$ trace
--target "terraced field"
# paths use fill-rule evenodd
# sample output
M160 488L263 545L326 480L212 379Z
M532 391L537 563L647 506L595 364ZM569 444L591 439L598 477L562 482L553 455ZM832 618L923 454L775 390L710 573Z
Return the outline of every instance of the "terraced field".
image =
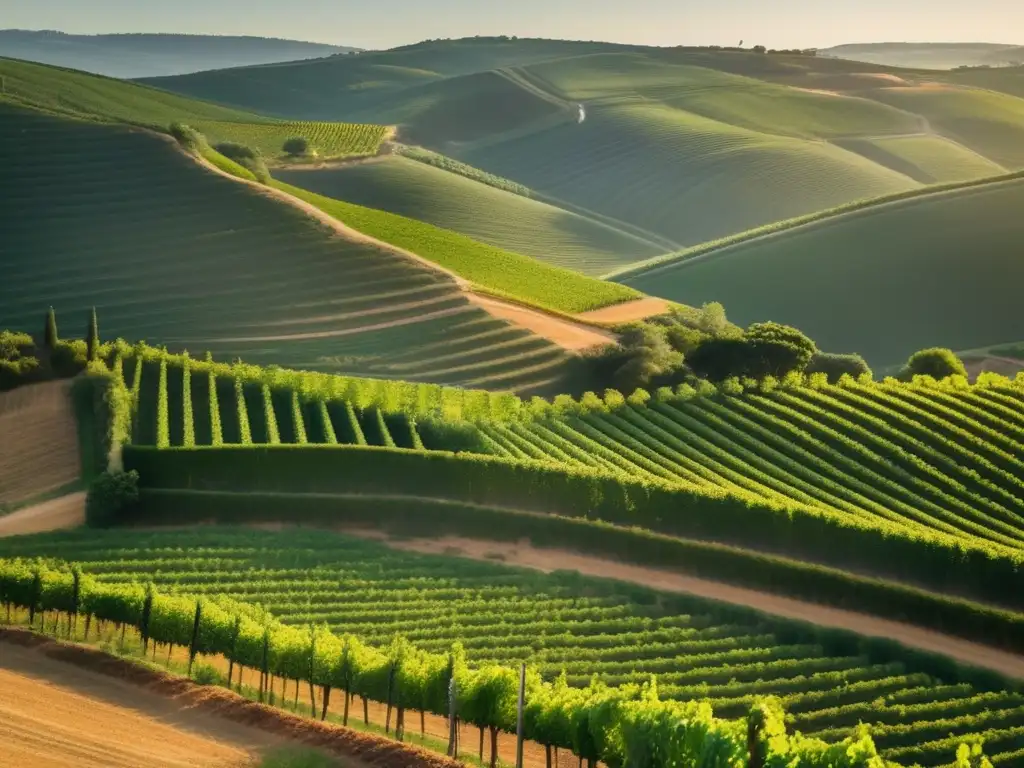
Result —
M81 475L77 434L68 383L56 382L38 385L0 394L0 515L9 507L73 486Z
M186 123L204 133L211 142L234 141L258 148L270 161L283 154L282 145L287 138L300 135L309 139L312 148L325 158L375 154L387 130L382 125L283 121L181 97L152 88L94 75L9 59L0 59L0 76L4 77L5 87L0 103L27 106L56 114L92 120L128 123L164 131L174 122Z
M1024 264L1019 257L1024 225L1018 214L1024 201L1024 183L1019 179L876 206L714 250L692 259L670 262L617 278L638 289L686 304L720 300L730 311L730 320L741 325L770 319L799 327L826 350L861 353L876 369L899 365L915 350L938 345L962 350L1012 342L1024 336L1017 284ZM776 278L783 274L794 276L782 282Z
M454 641L462 642L471 666L528 661L549 680L564 671L571 686L587 686L593 674L611 684L643 682L656 673L662 698L708 698L719 717L742 717L755 695L780 695L793 728L834 741L853 733L859 720L867 723L883 757L907 765L935 766L949 764L960 737L984 732L986 751L997 765L1015 765L1024 743L1024 698L1005 683L966 676L947 666L944 678L926 659L903 658L883 643L865 643L839 633L821 632L683 596L663 594L571 574L539 575L502 566L392 551L384 546L320 532L209 529L201 531L127 531L73 532L1 541L3 556L56 556L73 562L106 583L119 585L145 578L160 587L191 595L224 596L259 603L288 624L320 623L385 648L397 632L421 649L444 653Z
M389 156L371 161L330 169L316 170L276 171L275 178L329 197L398 214L463 234L477 241L587 274L597 275L639 260L659 255L665 249L654 243L632 236L599 221L401 156Z
M0 211L0 226L5 234L5 279L0 287L0 327L35 329L46 306L53 305L66 328L86 322L88 308L97 306L104 338L125 337L213 352L219 358L241 357L248 361L505 388L533 388L559 379L569 357L558 347L496 319L473 304L450 278L418 263L366 244L338 238L302 213L235 182L203 171L170 144L130 129L78 123L2 106L0 163L18 192ZM447 350L443 362L436 358L440 348Z

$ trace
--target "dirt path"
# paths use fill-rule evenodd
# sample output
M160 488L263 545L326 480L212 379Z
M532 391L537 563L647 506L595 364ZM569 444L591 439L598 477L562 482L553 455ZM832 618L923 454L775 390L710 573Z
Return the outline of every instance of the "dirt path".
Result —
M0 763L11 766L51 766L55 768L231 768L251 765L254 748L276 744L279 740L256 729L221 720L190 709L166 697L113 678L81 669L49 658L32 649L4 643L0 659Z
M555 549L539 549L525 542L514 544L449 537L433 539L390 540L378 531L346 530L351 534L382 540L395 549L434 554L450 554L468 558L528 567L545 572L556 570L574 570L585 575L629 582L664 591L696 595L727 603L749 607L778 616L851 631L864 635L892 639L910 647L943 655L967 664L996 671L1008 676L1024 680L1024 657L906 624L688 576L672 572L630 565Z
M494 316L525 328L563 348L570 351L577 351L613 343L616 338L611 332L600 330L582 323L574 323L546 313L519 305L470 292L467 296L471 302L484 309Z
M671 308L671 303L663 299L655 297L645 297L639 299L579 314L577 317L588 322L613 324L637 321L668 312Z
M19 535L52 531L78 527L85 523L85 492L77 492L16 511L0 518L0 538Z
M206 169L238 183L249 186L260 194L297 208L345 239L370 245L380 250L407 258L448 277L464 292L469 300L494 316L527 329L570 351L575 351L614 342L615 337L607 332L536 310L498 299L474 293L470 282L459 275L413 252L372 237L347 225L311 204L279 189L236 177L214 166L203 158L194 158Z

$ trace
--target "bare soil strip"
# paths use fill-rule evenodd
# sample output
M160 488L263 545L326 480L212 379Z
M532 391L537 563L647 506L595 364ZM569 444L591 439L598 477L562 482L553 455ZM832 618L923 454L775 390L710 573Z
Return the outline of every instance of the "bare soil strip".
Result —
M9 504L32 498L73 483L80 476L80 462L78 450L77 427L70 397L70 382L58 381L25 387L0 395L0 505Z
M457 274L413 252L379 240L348 226L309 203L278 189L236 177L214 166L199 157L198 162L205 168L237 183L247 185L261 194L297 208L345 239L370 245L382 250L412 260L452 279L469 300L494 316L529 330L570 351L575 351L611 343L615 339L611 334L540 311L490 297L485 297L473 292L471 283ZM281 338L320 338L305 335Z
M53 720L55 727L70 729L69 740L82 739L90 751L64 763L36 757L14 765L60 765L93 767L136 768L141 765L174 768L247 765L252 751L288 742L303 743L343 758L348 765L387 768L456 768L462 765L446 757L411 745L302 717L248 700L224 688L199 685L190 680L122 659L89 647L51 640L21 629L0 629L0 743L7 744L4 732L10 711L30 731L44 731L35 748L48 749L57 760L69 747L63 739L52 750L46 743L50 738L45 715L46 699L26 713L19 685L34 679L46 693L62 689L70 696L79 696ZM185 737L205 740L205 750L179 760L170 747L182 747ZM171 730L156 733L152 761L130 750L147 748L149 729L162 725ZM106 706L109 717L96 722L91 714ZM230 750L223 759L211 749ZM95 763L83 761L93 753L99 758ZM140 717L135 726L125 718ZM117 763L111 755L128 758Z
M474 303L494 316L525 328L540 336L569 351L577 351L606 345L615 341L614 334L580 323L576 323L533 309L474 293L470 293L466 296Z
M612 324L632 322L642 320L653 316L667 313L671 308L670 302L656 297L646 297L639 299L579 314L578 318L587 322Z
M18 535L47 532L78 527L85 523L85 492L77 492L16 511L0 518L0 538Z
M280 740L251 728L212 718L173 700L122 681L56 661L34 649L5 643L0 654L0 742L3 746L1 763L12 766L49 766L64 768L193 768L223 768L249 765L253 748Z
M751 608L781 617L852 631L862 635L892 639L906 646L942 655L972 666L993 670L1010 677L1024 680L1024 657L902 623L724 584L677 573L616 562L557 549L537 548L524 541L515 544L450 537L431 539L390 540L378 531L350 530L346 533L382 540L391 548L425 553L451 555L527 567L546 572L557 570L573 570L585 575L628 582L667 592L684 593Z

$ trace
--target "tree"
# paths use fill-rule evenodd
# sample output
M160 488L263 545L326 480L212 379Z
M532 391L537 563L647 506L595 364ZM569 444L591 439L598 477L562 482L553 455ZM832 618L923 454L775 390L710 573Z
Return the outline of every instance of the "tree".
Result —
M107 527L123 521L139 501L138 481L140 476L133 470L129 472L105 472L96 477L91 484L86 497L86 524L91 527Z
M44 336L44 343L46 348L52 351L59 340L55 312L51 305L47 313Z
M87 335L87 360L91 362L99 359L99 353L100 341L98 327L98 319L95 307L91 310L90 320Z
M747 370L744 374L759 378L770 375L780 378L791 372L804 370L817 352L816 346L812 340L796 328L773 322L751 324L744 335L745 340L752 346L754 355L759 364L752 370Z
M806 368L804 373L824 373L830 383L836 383L844 374L857 378L865 374L873 376L872 371L865 360L858 354L832 354L819 352L812 359Z
M902 373L902 378L909 380L918 375L926 375L937 379L941 379L954 375L967 376L967 372L961 359L948 348L940 348L936 347L921 350L913 354L909 359Z
M295 156L308 154L309 148L309 142L305 137L297 136L288 138L283 145L283 151L289 155Z

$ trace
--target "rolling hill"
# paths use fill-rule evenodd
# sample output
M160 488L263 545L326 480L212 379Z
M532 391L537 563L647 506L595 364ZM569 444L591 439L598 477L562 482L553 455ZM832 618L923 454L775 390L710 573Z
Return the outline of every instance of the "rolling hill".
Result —
M996 175L1022 166L1017 135L1023 99L936 80L940 74L820 57L685 48L665 49L592 44L491 39L435 42L351 58L205 73L146 81L174 91L292 118L348 120L396 124L401 141L420 144L534 190L544 201L591 217L676 250L853 201L912 190L928 184ZM450 214L418 205L417 217L440 222ZM607 261L597 260L586 270L596 275Z
M1011 63L1024 61L1024 53L1020 46L990 43L870 43L866 44L847 44L819 50L819 55L877 64L902 67L940 70L966 66L1004 66Z
M206 70L310 59L356 52L355 48L272 38L165 34L122 34L80 35L57 32L6 29L0 31L0 56L71 68L118 78L134 78L177 75Z
M665 250L663 246L628 234L600 221L402 156L393 155L327 169L280 170L275 172L275 178L329 197L395 213L469 236L475 240L584 273L598 275L640 259L656 256Z
M771 319L800 327L828 351L859 351L876 367L896 366L918 349L937 345L968 349L1012 342L1024 336L1016 285L1024 271L1019 244L1024 241L1024 224L1017 213L1024 202L1024 181L1018 179L918 197L865 208L776 233L751 238L689 258L684 257L617 276L627 284L682 302L721 301L730 308L730 319L740 324Z
M52 304L67 322L85 322L87 308L98 306L105 337L143 338L178 348L209 349L219 356L313 368L393 375L391 364L404 377L527 389L561 377L569 357L563 350L524 330L499 321L471 302L453 279L423 265L357 240L343 240L303 213L268 198L263 192L204 171L169 141L136 129L71 121L0 104L4 185L12 191L0 213L5 239L5 279L0 287L0 327L33 329L43 308ZM444 346L451 354L435 363L436 348Z

